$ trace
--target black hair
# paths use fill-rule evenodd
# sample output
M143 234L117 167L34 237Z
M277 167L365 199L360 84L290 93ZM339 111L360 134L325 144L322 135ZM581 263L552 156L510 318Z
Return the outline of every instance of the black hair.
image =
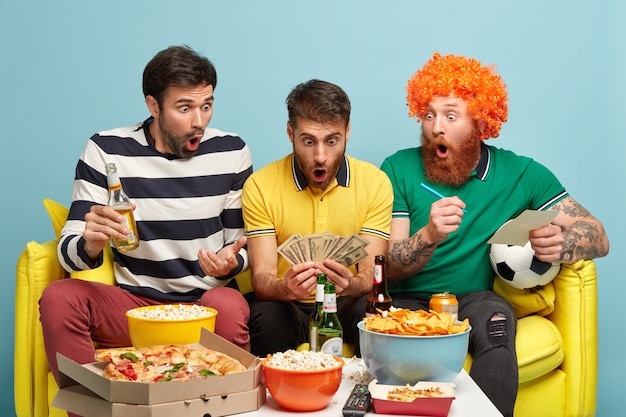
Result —
M217 74L214 66L207 58L200 55L188 46L184 45L182 46L172 46L156 54L146 66L143 73L143 92L145 97L149 96L153 96L161 108L166 89L173 85L181 87L194 87L200 85L212 85L215 90L217 82Z

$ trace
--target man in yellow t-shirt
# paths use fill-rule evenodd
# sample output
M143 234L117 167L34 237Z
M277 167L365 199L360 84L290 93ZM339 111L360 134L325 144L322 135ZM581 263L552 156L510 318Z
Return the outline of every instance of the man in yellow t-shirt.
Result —
M325 273L336 286L338 314L344 331L344 341L358 346L358 332L356 325L361 318L363 297L371 292L374 269L374 255L386 254L389 235L393 195L391 184L386 175L372 164L355 159L345 154L350 132L350 101L345 92L336 85L318 80L310 80L295 87L286 99L288 111L287 134L293 146L293 153L264 167L250 176L243 188L242 205L254 293L248 295L251 312L249 323L252 353L261 357L277 352L296 348L299 344L308 340L308 320L313 304L317 273ZM295 263L292 267L278 252L278 247L295 234L308 235L317 233L330 233L342 236L355 234L369 242L365 249L368 255L354 266L348 267L332 259Z

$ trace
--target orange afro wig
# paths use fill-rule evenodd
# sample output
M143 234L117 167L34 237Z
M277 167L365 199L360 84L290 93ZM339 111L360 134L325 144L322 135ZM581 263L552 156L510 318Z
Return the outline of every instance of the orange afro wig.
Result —
M431 59L408 81L407 90L407 104L409 108L409 116L417 118L420 123L426 115L428 105L435 95L447 96L451 94L464 100L468 103L468 110L480 124L481 130L480 139L498 138L502 123L507 122L508 106L508 99L505 85L501 78L492 68L483 66L475 59L452 55L442 56L436 52Z

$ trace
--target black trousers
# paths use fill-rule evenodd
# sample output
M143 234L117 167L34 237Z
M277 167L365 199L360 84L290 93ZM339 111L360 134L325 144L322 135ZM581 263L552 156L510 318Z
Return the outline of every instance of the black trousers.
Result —
M254 293L245 295L250 307L250 318L248 324L250 334L251 352L262 358L270 354L296 348L302 343L309 341L309 319L314 303L288 302L258 299ZM357 324L363 317L361 311L365 309L359 305L359 301L365 302L363 298L356 300L346 297L337 297L337 313L343 328L343 339L345 343L358 344L358 333Z

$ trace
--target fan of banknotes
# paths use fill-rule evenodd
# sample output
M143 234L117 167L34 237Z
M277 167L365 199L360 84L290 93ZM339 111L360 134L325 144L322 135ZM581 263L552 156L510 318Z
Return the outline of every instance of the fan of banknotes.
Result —
M338 262L347 267L352 266L367 256L365 248L370 242L355 234L348 236L340 236L330 233L319 233L304 236L297 234L290 236L284 243L279 246L278 251L287 261L291 266L308 261L321 262L329 258Z

